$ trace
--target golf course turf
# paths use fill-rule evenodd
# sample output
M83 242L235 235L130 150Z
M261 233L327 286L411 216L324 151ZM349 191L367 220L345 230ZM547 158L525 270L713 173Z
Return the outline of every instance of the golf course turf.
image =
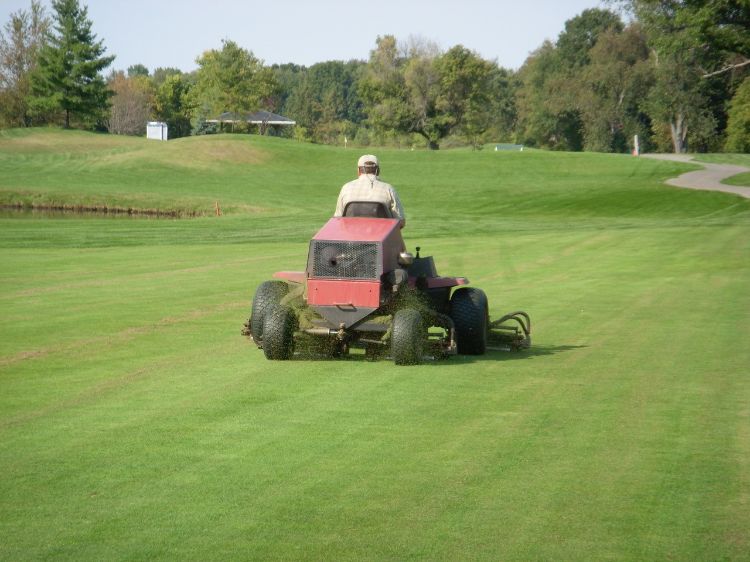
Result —
M488 294L491 317L522 308L532 315L534 345L527 351L435 360L407 368L353 354L348 359L269 361L240 332L256 287L276 271L304 269L308 240L333 212L339 187L354 176L359 151L256 136L227 135L179 139L166 143L72 131L0 130L0 205L20 207L0 214L0 560L118 560L744 560L750 548L750 201L737 196L667 187L662 182L696 166L615 155L575 153L361 149L379 155L383 179L396 186L407 213L406 245L434 256L439 274L465 276ZM31 208L78 206L170 212L191 218L48 214Z

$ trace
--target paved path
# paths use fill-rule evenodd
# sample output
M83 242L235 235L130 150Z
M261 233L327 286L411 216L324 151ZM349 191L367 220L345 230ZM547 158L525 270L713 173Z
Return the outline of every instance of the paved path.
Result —
M746 198L750 198L750 187L733 186L722 184L720 180L745 172L750 172L750 168L736 165L707 163L694 161L693 156L685 154L642 154L643 157L656 159L677 161L694 163L704 167L705 169L685 173L677 177L666 180L667 184L674 186L693 189L721 191L740 195Z

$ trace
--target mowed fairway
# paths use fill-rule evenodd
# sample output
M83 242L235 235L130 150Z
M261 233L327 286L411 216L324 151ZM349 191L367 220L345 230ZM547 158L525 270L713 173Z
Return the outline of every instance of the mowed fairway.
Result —
M207 217L179 219L0 217L0 560L141 560L747 560L750 543L750 201L735 196L665 187L662 180L694 167L617 155L378 150L385 180L397 186L407 213L406 244L436 258L439 273L465 276L488 293L492 316L520 308L532 315L534 344L530 351L433 361L407 368L354 355L345 360L270 361L239 333L256 286L278 270L304 269L308 240L332 212L340 185L353 177L358 151L246 136L190 138L162 143L73 132L0 131L0 200L200 211ZM210 216L217 201L226 214Z

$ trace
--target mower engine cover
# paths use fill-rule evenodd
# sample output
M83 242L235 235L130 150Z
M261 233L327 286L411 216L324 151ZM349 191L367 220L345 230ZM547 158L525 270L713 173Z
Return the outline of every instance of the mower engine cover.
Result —
M398 260L405 247L400 228L400 220L394 219L351 217L334 217L327 222L313 238L310 243L306 272L306 294L307 304L312 307L334 328L348 328L366 317L385 303L391 290L389 284L384 282L388 274L400 268Z

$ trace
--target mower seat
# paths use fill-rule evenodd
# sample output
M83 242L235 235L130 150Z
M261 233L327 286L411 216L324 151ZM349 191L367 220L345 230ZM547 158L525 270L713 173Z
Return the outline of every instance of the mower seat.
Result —
M353 201L346 204L343 214L343 216L348 217L387 218L393 218L387 207L383 204L379 202Z

